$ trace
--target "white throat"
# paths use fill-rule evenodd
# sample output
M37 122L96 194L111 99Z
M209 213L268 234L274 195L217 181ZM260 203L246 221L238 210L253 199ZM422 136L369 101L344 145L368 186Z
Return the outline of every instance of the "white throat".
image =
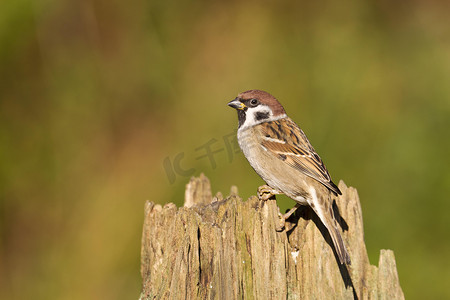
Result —
M245 120L243 124L241 124L238 130L240 131L251 127L257 125L261 123L273 121L287 117L286 114L283 114L278 116L274 116L272 111L268 106L264 105L260 105L256 107L250 107L246 110L245 115Z

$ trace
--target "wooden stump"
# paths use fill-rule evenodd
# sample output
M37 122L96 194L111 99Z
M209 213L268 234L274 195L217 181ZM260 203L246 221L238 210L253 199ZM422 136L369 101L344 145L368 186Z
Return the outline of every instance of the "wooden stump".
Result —
M275 230L278 223L278 208L275 200L261 201L254 196L244 202L237 194L237 189L233 188L230 196L223 200L221 195L212 198L209 180L201 174L200 178L193 178L187 186L185 207L177 208L172 202L163 206L150 202L146 203L142 242L141 272L143 280L143 288L140 299L390 299L404 299L397 273L393 250L381 250L378 267L370 265L364 241L361 207L356 189L346 186L341 180L339 187L343 194L336 200L344 232L343 236L352 261L350 266L340 265L326 229L310 208L305 207L287 221L293 230L279 232Z

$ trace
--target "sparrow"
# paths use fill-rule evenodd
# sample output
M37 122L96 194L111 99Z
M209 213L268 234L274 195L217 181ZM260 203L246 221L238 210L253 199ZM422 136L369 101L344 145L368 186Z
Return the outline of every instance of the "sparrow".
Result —
M254 170L268 184L258 188L258 198L266 200L278 194L283 194L296 201L296 205L282 217L281 229L285 221L301 205L310 206L320 219L329 232L341 264L350 264L350 257L345 246L333 209L333 202L332 195L337 196L342 194L338 187L332 181L330 175L323 162L312 146L304 133L296 123L288 117L283 107L275 97L265 91L257 90L250 90L241 93L227 105L237 110L238 122L237 138L240 148Z

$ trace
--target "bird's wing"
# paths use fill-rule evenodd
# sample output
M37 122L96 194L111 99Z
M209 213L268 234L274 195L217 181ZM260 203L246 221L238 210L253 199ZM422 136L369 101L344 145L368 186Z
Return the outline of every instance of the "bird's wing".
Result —
M341 195L339 188L333 183L329 174L323 162L312 146L304 133L298 126L298 125L289 118L285 118L274 121L262 123L259 125L261 132L261 145L266 149L285 163L312 178L318 181L334 193Z

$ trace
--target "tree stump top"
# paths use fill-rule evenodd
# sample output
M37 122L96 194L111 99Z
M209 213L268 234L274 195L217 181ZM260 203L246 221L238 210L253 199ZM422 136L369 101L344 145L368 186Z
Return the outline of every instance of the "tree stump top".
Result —
M343 194L336 201L343 231L343 237L352 261L351 266L341 265L335 253L329 234L318 218L308 206L288 219L292 230L277 232L278 208L275 200L261 201L254 196L243 202L237 194L237 188L233 187L230 195L224 199L220 193L212 197L209 180L201 174L200 178L193 178L187 186L184 207L177 208L172 202L163 206L150 202L146 202L141 255L141 273L143 280L141 299L390 299L404 299L397 273L393 250L381 250L378 266L370 265L365 246L361 207L356 189L346 186L341 180L339 187Z

